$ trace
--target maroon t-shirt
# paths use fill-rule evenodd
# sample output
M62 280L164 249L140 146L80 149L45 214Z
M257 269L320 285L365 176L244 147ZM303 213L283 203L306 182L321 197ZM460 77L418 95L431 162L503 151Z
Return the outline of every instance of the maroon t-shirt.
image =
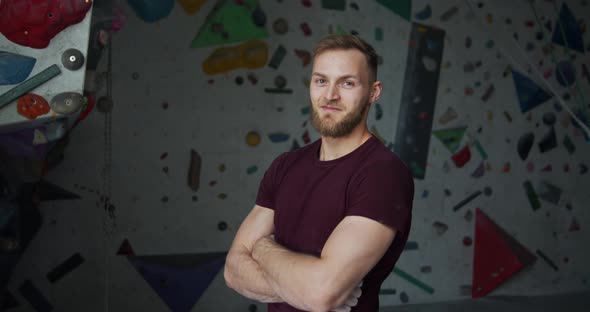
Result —
M351 311L376 312L379 306L379 291L382 283L392 270L406 243L411 223L411 212L414 189L413 179L410 172L400 159L373 136L350 153L337 159L328 161L319 161L321 139L294 151L285 153L276 158L266 172L261 182L256 200L257 205L274 210L275 239L278 243L292 251L314 255L319 257L327 239L343 218L347 216L363 216L387 225L397 230L395 239L379 262L363 279L362 294L357 305ZM285 303L273 303L268 306L268 312L283 311L301 311Z

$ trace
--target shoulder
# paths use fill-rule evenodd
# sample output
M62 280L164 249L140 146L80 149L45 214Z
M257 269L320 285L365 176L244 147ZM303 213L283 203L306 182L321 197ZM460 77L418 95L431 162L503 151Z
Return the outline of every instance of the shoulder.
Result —
M407 165L401 160L398 155L387 148L383 145L380 141L376 140L374 149L367 156L362 167L366 170L369 169L374 169L374 168L386 170L393 170L401 175L412 177L411 172Z
M400 159L398 155L386 148L380 141L376 140L373 147L370 152L365 155L361 161L355 174L356 178L366 178L368 177L377 176L387 181L407 183L413 186L413 178L410 170L406 164Z

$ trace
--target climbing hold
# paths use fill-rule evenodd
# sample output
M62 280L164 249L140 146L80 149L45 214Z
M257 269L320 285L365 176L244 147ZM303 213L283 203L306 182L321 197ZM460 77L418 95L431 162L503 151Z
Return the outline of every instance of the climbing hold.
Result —
M37 49L43 49L47 47L52 39L59 33L70 26L82 22L92 6L92 1L74 1L65 3L61 1L33 1L11 0L2 0L0 3L0 32L9 40L17 44Z
M469 147L469 145L464 145L466 146L456 153L451 157L456 166L459 168L463 167L471 158L471 153Z
M218 230L223 231L225 231L227 228L228 227L226 222L222 221L221 220L218 224Z
M247 174L252 174L256 172L257 172L258 168L258 167L254 165L255 166L251 166L247 168Z
M562 189L546 181L541 181L540 187L539 188L538 197L547 201L557 206L559 202L561 197L562 191Z
M74 71L81 68L84 64L84 60L85 60L84 56L81 51L80 51L76 49L67 49L67 50L63 52L61 60L64 67L70 70Z
M29 119L34 119L38 117L46 114L50 111L50 107L46 100L41 96L31 93L27 93L18 99L17 104L17 111L20 115Z
M440 19L442 22L446 22L452 18L458 11L458 7L454 6L453 6L442 14L440 18Z
M312 32L310 27L308 23L304 22L300 24L300 28L306 37L311 36Z
M383 29L379 27L376 27L375 30L375 40L378 41L382 41L383 39Z
M532 132L528 132L524 134L519 138L519 140L517 146L518 153L521 159L524 160L527 158L534 142L534 135Z
M309 51L296 49L294 51L297 56L299 57L302 62L302 66L304 67L311 63L311 55Z
M541 205L539 201L538 196L529 180L525 180L527 181L523 182L523 187L525 188L525 192L526 194L533 211L535 211L539 209Z
M378 103L376 103L375 106L375 116L376 120L380 120L382 118L383 114L383 110L380 104Z
M495 89L493 84L491 84L486 91L481 97L482 101L486 102L492 95L494 93Z
M272 27L276 34L282 35L288 32L288 25L287 21L283 18L279 18L275 20Z
M574 68L572 62L568 60L564 61L560 61L557 65L555 70L556 78L558 82L561 86L566 87L570 86L574 83L576 78Z
M478 190L467 197L458 203L453 207L453 211L457 211L458 210L465 205L470 202L474 199L482 194L482 191Z
M279 45L273 54L270 61L269 62L268 66L274 69L278 69L278 68L285 56L287 52L287 50L281 45Z
M287 83L287 81L285 77L281 75L279 75L274 78L274 84L276 88L281 89L285 87Z
M191 148L190 155L190 159L188 175L188 184L191 189L196 192L199 189L200 181L201 166L202 160L200 154Z
M174 0L128 0L128 4L132 7L135 12L143 21L148 22L154 22L160 20L164 18L170 14L174 6Z
M444 125L453 120L457 118L458 116L457 112L451 107L448 107L446 111L439 117L439 123L443 125Z
M69 114L77 112L82 106L84 102L84 99L81 94L74 92L63 92L53 97L51 101L50 100L50 105L53 111L60 114Z
M552 127L549 131L541 140L538 144L540 152L544 153L556 147L557 145L557 140L556 136L555 129Z
M409 299L408 295L404 292L402 291L399 296L400 297L400 301L404 303L406 303L410 300Z
M563 142L563 143L567 150L569 154L573 154L575 152L576 148L576 147L569 137L570 136L565 135Z
M261 141L261 137L259 133L255 131L251 131L247 133L246 138L246 144L252 147L257 146Z
M265 41L253 40L231 47L220 47L213 51L202 64L202 69L206 74L211 75L223 73L239 68L246 68L253 69L262 67L266 64L268 57L268 47Z
M269 139L274 143L278 143L286 141L290 138L290 135L286 133L279 132L275 132L268 135Z
M419 11L415 14L415 18L418 20L422 21L426 20L430 18L432 14L432 10L430 5L428 3L425 8Z
M483 176L485 172L484 162L482 161L474 171L472 172L471 177L475 178L479 178Z
M266 23L267 17L266 19L266 15L259 5L257 6L256 6L251 15L252 21L257 27L264 27Z
M344 0L322 0L322 8L325 9L337 10L344 11L346 8L346 1ZM356 8L357 8L358 11L358 5Z
M437 234L438 235L440 236L444 234L448 229L448 225L438 221L435 221L432 225Z
M472 245L472 241L471 237L467 236L466 235L463 239L463 245L466 246L470 246Z
M18 84L22 82L29 76L32 71L36 62L36 59L31 57L26 56L2 51L0 51L0 85L7 85Z

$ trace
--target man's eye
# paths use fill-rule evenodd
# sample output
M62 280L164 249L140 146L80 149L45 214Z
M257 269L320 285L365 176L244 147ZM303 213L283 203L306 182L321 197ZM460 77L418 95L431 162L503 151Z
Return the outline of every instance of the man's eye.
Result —
M325 83L325 80L323 79L316 79L316 83L321 84Z
M344 86L350 87L354 86L354 83L350 81L345 81L343 82Z

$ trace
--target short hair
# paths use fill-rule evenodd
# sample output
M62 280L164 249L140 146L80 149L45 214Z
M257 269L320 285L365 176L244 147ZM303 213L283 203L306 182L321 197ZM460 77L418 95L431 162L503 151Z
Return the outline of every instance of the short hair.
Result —
M320 40L316 45L313 52L313 60L317 56L326 51L333 50L344 50L355 49L360 51L365 55L370 71L370 78L375 82L377 78L378 56L374 48L369 44L356 35L328 35Z

